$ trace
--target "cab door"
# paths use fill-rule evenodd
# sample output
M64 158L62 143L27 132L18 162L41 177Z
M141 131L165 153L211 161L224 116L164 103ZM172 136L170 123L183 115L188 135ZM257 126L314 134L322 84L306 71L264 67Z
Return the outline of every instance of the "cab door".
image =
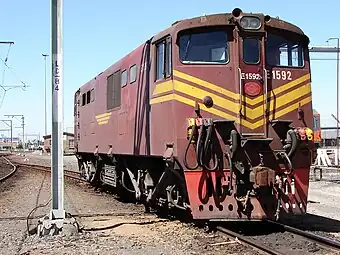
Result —
M240 111L239 116L240 132L243 137L266 137L267 133L266 122L266 110L267 106L266 97L268 88L267 87L266 70L264 67L264 37L261 35L252 35L240 34L239 47L239 70Z

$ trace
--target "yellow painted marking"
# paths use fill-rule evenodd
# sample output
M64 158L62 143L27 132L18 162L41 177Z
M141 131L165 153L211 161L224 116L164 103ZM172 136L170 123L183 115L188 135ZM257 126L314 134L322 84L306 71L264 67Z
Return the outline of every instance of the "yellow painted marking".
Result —
M98 119L104 117L111 116L112 112L107 112L109 113L105 113L98 115L96 115L96 119Z
M196 84L222 94L233 99L238 100L239 98L239 94L230 91L214 84L198 78L178 71L177 70L173 70L173 72L174 76L178 77ZM268 92L268 96L272 96L285 91L309 79L310 79L310 73L309 73L305 75L304 75L277 88L272 91ZM247 100L247 104L253 105L257 104L263 101L263 96L261 95L253 99L246 97L246 99L245 99L244 95L242 100Z
M169 81L168 81L158 84L155 88L153 92L153 95L161 94L173 90L173 81L171 80Z
M240 108L240 104L236 102L229 100L191 85L185 83L180 81L175 80L173 83L173 87L167 82L157 85L153 95L157 94L155 91L161 91L161 93L165 93L174 90L193 97L201 101L205 96L210 96L213 100L215 105L232 112L238 115ZM268 110L270 111L274 110L274 107L278 108L287 104L290 102L307 94L310 93L311 89L310 83L299 87L294 90L284 94L275 99L271 99L268 106ZM263 104L253 109L252 108L243 106L242 108L242 112L248 119L253 120L263 115L264 111L264 106ZM264 97L263 95L259 97L262 101ZM152 98L153 102L157 102L154 100L157 98ZM248 99L247 97L246 101L248 104Z
M98 125L101 125L109 123L108 122L108 120L104 120L106 121L102 121L98 122Z
M239 110L239 104L233 101L224 98L217 95L198 88L194 86L178 81L174 81L174 87L175 91L177 91L187 95L192 96L200 100L202 100L205 96L209 96L213 98L214 104L224 109L228 109L229 111L236 112L236 114Z
M105 116L107 117L97 118L96 118L98 122L101 121L105 120L109 120L110 118L110 116Z
M195 101L179 95L175 94L169 94L171 95L167 95L156 98L154 98L150 100L150 104L155 104L159 103L172 101L174 100L194 107L195 105ZM310 96L306 98L285 108L275 112L275 114L271 113L269 117L269 119L276 119L298 108L300 104L302 106L312 101L312 97ZM201 105L201 109L204 111L208 112L225 119L233 120L236 122L234 123L239 123L239 118L236 117L224 112L214 108L207 108L203 105ZM241 120L243 126L247 127L250 129L255 129L263 125L263 119L253 123L245 120Z
M197 84L203 87L210 89L214 91L222 94L234 99L239 99L239 95L236 93L232 92L214 84L195 77L178 71L177 70L173 70L173 75L175 76L183 79Z
M111 116L112 112L107 112L109 113L98 114L100 115L95 116L98 124L99 125L107 124Z

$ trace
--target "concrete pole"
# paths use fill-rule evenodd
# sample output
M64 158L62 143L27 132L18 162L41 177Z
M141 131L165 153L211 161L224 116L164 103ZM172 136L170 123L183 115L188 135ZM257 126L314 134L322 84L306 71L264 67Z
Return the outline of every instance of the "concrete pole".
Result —
M62 0L52 0L52 28L51 26L52 32L52 143L52 164L51 168L52 172L52 219L65 219L64 202L64 184L63 161L63 142L62 138L63 124L63 100L62 96L63 90L63 71L62 67L63 61L62 15Z

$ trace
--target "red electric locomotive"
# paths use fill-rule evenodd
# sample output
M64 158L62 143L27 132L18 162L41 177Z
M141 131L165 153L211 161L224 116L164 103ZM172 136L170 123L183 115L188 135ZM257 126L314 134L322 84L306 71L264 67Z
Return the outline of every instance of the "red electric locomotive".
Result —
M175 22L172 26L154 36L117 62L85 84L74 95L75 147L80 169L89 182L112 186L116 193L123 195L130 194L147 208L177 209L186 212L195 219L211 220L232 219L273 219L290 214L302 214L306 212L310 168L313 152L313 120L310 67L308 45L310 41L300 28L285 21L262 14L246 13L237 8L230 13L202 16Z

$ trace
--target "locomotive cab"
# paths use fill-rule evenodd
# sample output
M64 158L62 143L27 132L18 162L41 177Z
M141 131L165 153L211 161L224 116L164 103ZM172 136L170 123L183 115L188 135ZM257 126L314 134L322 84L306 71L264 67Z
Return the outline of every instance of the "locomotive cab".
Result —
M184 29L179 29L177 36L178 53L175 50L174 85L176 91L186 94L195 101L196 117L188 119L187 147L180 149L185 152L183 157L178 154L186 169L185 174L190 201L195 203L190 207L197 218L235 216L234 209L249 218L278 217L280 211L299 213L305 212L306 206L307 186L299 185L300 197L295 199L295 178L305 181L309 173L313 143L310 74L308 50L308 38L297 27L278 19L272 19L269 15L244 13L239 9L235 9L229 17L208 18L204 16L197 22L193 21ZM190 116L189 109L178 106L177 110ZM293 202L283 205L281 201L289 199ZM202 180L210 183L204 188L201 184ZM200 187L197 192L189 187ZM207 190L213 190L209 197ZM211 203L216 203L216 211Z

